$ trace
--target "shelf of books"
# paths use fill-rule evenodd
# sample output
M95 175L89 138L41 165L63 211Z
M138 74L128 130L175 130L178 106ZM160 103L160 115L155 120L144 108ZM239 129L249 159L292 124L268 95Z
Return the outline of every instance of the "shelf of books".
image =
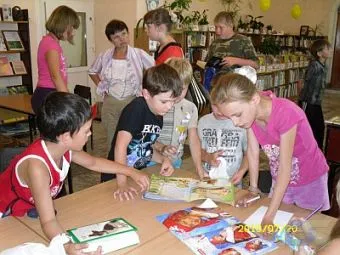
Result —
M32 79L31 62L30 44L28 14L28 10L22 10L27 20L21 21L0 21L0 96L4 96L17 93L27 93L31 94L33 89ZM7 110L2 110L0 113L0 123L12 128L7 124L24 120L27 120L27 116L22 114L14 113ZM18 90L13 90L13 88L21 88Z

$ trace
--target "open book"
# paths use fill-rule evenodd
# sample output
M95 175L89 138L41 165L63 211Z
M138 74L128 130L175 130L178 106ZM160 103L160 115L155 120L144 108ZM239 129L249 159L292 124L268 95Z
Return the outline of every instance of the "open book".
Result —
M136 228L125 220L121 218L116 218L110 220L77 228L72 229L67 231L67 232L71 238L73 243L86 243L90 246L84 251L87 252L96 251L98 246L102 246L103 254L137 244L140 243Z
M188 202L196 200L205 199L209 198L215 201L229 204L234 205L235 201L235 189L233 184L228 181L224 179L214 180L210 180L202 181L191 178L169 177L160 176L152 175L151 178L150 187L148 191L144 193L143 198L146 199L158 200L167 201L186 201Z
M173 234L191 249L196 255L220 255L235 254L240 255L265 254L277 248L276 244L270 241L265 240L258 235L250 231L248 227L242 223L236 218L219 208L205 209L194 207L158 216L157 215L157 220L165 225L169 230Z

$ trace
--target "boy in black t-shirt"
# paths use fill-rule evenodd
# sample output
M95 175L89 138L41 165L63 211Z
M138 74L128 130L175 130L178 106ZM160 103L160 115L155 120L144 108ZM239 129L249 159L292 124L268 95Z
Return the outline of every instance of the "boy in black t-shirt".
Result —
M182 93L182 84L176 70L165 64L160 65L150 68L144 73L143 82L142 96L136 98L127 105L123 110L118 122L116 130L108 157L110 160L139 169L143 169L151 160L162 164L160 174L170 176L173 172L173 168L169 158L162 156L157 150L153 151L152 146L158 137L163 125L163 117L173 106L177 97ZM118 188L113 195L121 200L133 198L137 195L137 190L132 187L128 186L126 176L117 174L117 180ZM102 174L101 181L106 181L115 177L111 174Z

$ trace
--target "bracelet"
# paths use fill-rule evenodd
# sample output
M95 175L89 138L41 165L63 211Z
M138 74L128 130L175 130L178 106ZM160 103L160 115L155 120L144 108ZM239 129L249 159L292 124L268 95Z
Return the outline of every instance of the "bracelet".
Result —
M250 186L248 188L249 193L250 192L256 194L260 194L263 192L259 191L261 190L256 187Z

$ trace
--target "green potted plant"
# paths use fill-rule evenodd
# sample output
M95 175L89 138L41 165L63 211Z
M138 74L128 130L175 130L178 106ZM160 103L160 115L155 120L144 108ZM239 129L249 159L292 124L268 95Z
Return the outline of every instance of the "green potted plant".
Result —
M272 30L273 26L272 25L268 25L266 26L267 32L267 34L272 34Z
M238 28L237 26L238 32L242 33L246 32L248 25L246 22L243 22L241 17L240 16L238 23Z
M209 25L207 14L208 9L204 9L201 15L201 17L198 22L199 28L200 26L200 31L208 31L208 23Z
M276 56L280 54L280 45L278 44L273 36L269 36L265 37L259 48L259 51L264 54L269 55L271 55Z
M173 2L169 3L166 1L165 1L163 6L162 7L166 9L175 13L176 13L178 19L181 24L184 18L183 13L184 10L189 11L192 0L174 0Z

